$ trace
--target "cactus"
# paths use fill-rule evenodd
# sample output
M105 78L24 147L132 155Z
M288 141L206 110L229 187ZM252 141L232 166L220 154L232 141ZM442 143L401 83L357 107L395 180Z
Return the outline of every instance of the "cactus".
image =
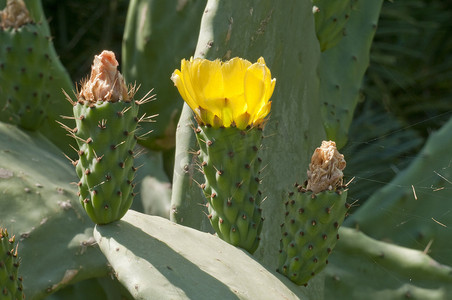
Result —
M72 91L73 87L67 72L62 65L55 51L47 22L44 16L40 0L26 2L26 8L22 0L8 0L9 5L4 8L1 19L3 20L0 30L0 39L2 45L0 49L0 80L2 84L0 88L0 104L1 108L0 120L18 125L30 130L39 130L63 150L68 152L70 139L54 122L61 116L69 113L68 106L61 101L62 89ZM14 24L14 17L16 13L20 13L18 24Z
M20 264L20 260L17 251L18 245L15 246L15 236L9 237L8 231L5 229L0 227L0 299L21 299L25 298L23 292L22 277L18 276L18 271Z
M44 92L44 87L51 76L49 72L50 66L50 39L41 33L40 25L33 22L25 5L22 0L9 0L5 9L1 12L0 39L2 43L0 50L0 80L2 84L0 91L0 103L1 109L0 120L19 125L27 130L37 130L44 119L46 110L50 95Z
M24 279L24 293L27 299L41 299L67 285L82 279L108 275L107 261L94 242L92 224L80 205L76 193L76 186L69 183L76 182L77 177L73 169L59 149L38 132L23 131L15 126L0 122L0 199L0 226L14 231L19 245L18 251L22 260L20 271Z
M353 8L353 4L358 0L336 1L331 1L313 0L313 11L315 19L316 34L319 41L321 51L323 52L337 45L341 40L344 35L346 35L345 26L350 17L350 14Z
M197 59L188 61L182 60L181 69L174 72L172 78L182 97L193 110L199 126L195 130L200 149L199 156L205 182L201 186L208 201L209 219L218 236L229 243L243 248L252 253L257 249L259 242L259 235L262 228L261 205L261 191L259 191L261 160L257 155L260 145L263 123L270 110L271 102L269 101L274 89L276 80L271 78L270 70L266 67L264 59L260 58L257 63L253 64L246 60L236 58L223 63L218 60L212 61Z
M325 282L325 299L369 299L373 300L386 299L420 299L437 300L448 299L452 292L452 268L448 265L443 265L433 259L423 251L416 250L373 239L360 231L342 226L339 231L340 239L325 271L326 275Z
M345 34L337 45L329 49L322 53L318 70L320 82L320 103L322 104L321 111L327 138L336 142L338 149L341 149L347 142L348 138L347 134L353 118L353 113L358 102L362 98L361 91L361 87L364 74L369 64L369 54L372 41L377 28L379 14L383 0L376 1L350 0L353 4L353 8L345 25ZM337 3L350 1L333 1ZM330 3L331 1L322 1Z
M299 289L287 279L275 272L269 271L246 253L209 234L176 224L159 217L146 215L130 210L121 220L114 225L96 226L94 235L101 249L111 264L119 280L128 290L135 299L213 299L217 298L226 299L306 299L306 292Z
M149 116L158 113L157 124L143 124L143 131L153 130L153 134L147 136L138 142L142 145L153 150L160 150L169 151L175 147L175 129L182 107L182 103L179 99L176 91L167 77L178 65L181 58L192 55L195 48L199 29L200 18L205 6L205 1L198 0L190 1L166 0L131 0L127 15L127 21L125 25L122 52L122 64L126 81L139 83L142 87L136 92L139 98L144 96L148 90L154 88L157 95L165 95L164 101L156 101L150 105L143 107Z
M373 238L348 228L339 228L340 239L330 256L325 257L336 241L335 219L339 227L347 208L344 204L347 193L337 194L341 185L317 189L311 185L299 185L285 207L281 202L294 182L304 180L310 156L316 145L327 137L336 141L339 149L345 142L367 60L381 1L346 0L322 10L337 16L349 10L349 18L328 37L338 43L325 49L321 37L317 37L320 27L318 15L312 13L312 1L306 0L280 3L273 1L229 1L209 0L203 11L203 1L131 1L124 46L125 71L128 81L166 81L170 92L163 88L157 91L163 103L148 109L163 116L155 135L141 143L146 147L161 151L143 155L132 165L146 164L136 181L141 180L142 203L136 209L167 216L169 193L172 198L170 218L182 225L127 209L131 199L121 199L125 205L119 208L116 215L106 216L103 201L99 201L102 213L96 220L102 223L124 217L114 223L93 227L80 205L74 182L79 172L83 200L96 188L111 189L113 184L106 184L108 169L131 163L132 158L107 158L114 150L132 150L135 140L127 141L122 134L109 134L102 143L98 143L101 134L86 131L86 125L96 112L103 115L93 121L95 130L110 126L117 133L125 129L135 133L135 126L110 122L111 106L129 107L123 114L124 119L137 112L139 103L121 101L129 96L120 80L115 81L119 101L96 101L89 109L88 88L79 89L72 107L62 100L61 90L70 91L63 68L54 67L56 53L49 47L49 69L54 79L46 82L43 91L51 95L41 129L34 133L0 121L0 226L9 228L17 233L25 293L29 299L77 297L84 298L103 297L116 288L100 282L114 275L128 291L127 298L213 298L360 299L371 293L373 298L415 297L437 299L446 298L452 289L450 270L450 255L442 251L451 248L447 233L448 220L443 201L451 194L445 185L450 176L447 150L450 139L450 123L430 141L418 159L386 189L378 192L345 223L351 226L358 226ZM268 121L255 123L247 114L228 116L229 103L212 109L184 106L177 132L177 144L173 182L166 182L175 120L183 101L177 102L176 91L168 78L180 59L191 56L201 13L201 26L194 61L201 58L226 62L234 56L254 61L263 56L278 81L272 100L272 111ZM66 127L84 150L74 169L43 133L64 149L63 131L53 121L67 106L76 112L76 130ZM304 235L310 243L299 243L301 250L298 261L303 267L299 273L290 249L289 233L297 233L299 223L305 223ZM286 207L288 213L282 233L289 232L282 242L281 274L286 264L289 277L295 272L304 275L295 282L303 285L309 278L309 286L300 287L275 271L278 264L278 247ZM322 234L315 233L311 217L304 219L298 213L297 201L316 214L315 227L325 221L328 228L326 246ZM423 215L409 230L384 214L406 210L413 216ZM48 37L49 32L39 1L26 1L36 24L42 22L41 31ZM426 176L419 170L429 170L444 181L430 181L443 189L432 192L419 184ZM213 222L220 236L252 252L253 256L207 233L213 230L209 218L214 219L221 214L224 223ZM258 190L254 203L238 208L233 201L247 199L239 193L252 194ZM259 149L258 153L232 148L249 139ZM378 241L375 237L423 250L427 253ZM309 254L309 245L323 253L317 254L317 264ZM247 168L240 168L244 163L239 158L246 158L253 175L246 177ZM101 171L102 179L91 184L94 169ZM329 215L321 202L328 202L332 208ZM254 214L245 218L236 218L248 210ZM203 82L215 81L215 76L205 76ZM1 81L0 89L5 90L12 86ZM408 200L416 188L418 200ZM206 199L204 192L221 196ZM86 154L91 155L91 165L86 164ZM356 150L347 150L352 161ZM383 204L383 211L375 209L377 203ZM136 175L126 173L126 182ZM432 201L418 202L427 195ZM123 194L133 192L129 184ZM117 193L107 199L116 202ZM152 14L146 14L142 7L152 10ZM346 35L339 39L340 33L344 27ZM241 234L248 231L249 241ZM219 170L208 169L209 163ZM157 67L156 60L166 68ZM259 224L261 215L266 221ZM249 180L258 177L260 182Z
M306 285L310 279L324 269L328 263L327 258L334 248L339 237L338 230L342 223L349 207L346 202L347 192L342 181L342 171L345 167L345 161L343 157L337 150L334 142L323 141L321 147L316 149L312 157L306 185L295 184L295 191L289 193L289 199L286 203L285 223L281 225L282 236L278 270L298 285Z
M132 86L129 90L117 68L118 64L113 53L109 51L103 51L99 56L95 56L90 79L83 84L77 96L77 103L67 96L73 107L76 126L73 130L64 126L77 142L79 158L74 164L80 180L78 184L80 201L86 212L96 224L106 224L120 219L130 207L134 198L133 187L133 181L136 168L133 164L134 150L137 138L136 133L138 122L145 120L144 116L139 120L138 115L138 107L151 100L153 96L146 97L139 101L133 100L135 90Z

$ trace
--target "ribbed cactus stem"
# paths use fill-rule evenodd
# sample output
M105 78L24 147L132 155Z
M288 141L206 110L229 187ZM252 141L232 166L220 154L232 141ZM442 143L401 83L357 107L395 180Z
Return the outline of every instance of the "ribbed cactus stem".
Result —
M134 148L138 138L136 134L138 123L149 119L144 117L138 119L138 110L139 106L151 100L154 96L146 97L138 101L134 101L135 87L128 89L121 74L117 69L118 63L113 52L104 50L100 55L95 56L90 78L84 81L75 102L68 95L68 100L72 103L76 127L72 128L63 125L77 142L79 159L73 162L80 180L78 184L80 202L91 219L98 224L106 224L120 219L127 211L131 205L135 194L133 180L137 169L133 164L135 155Z
M331 141L324 141L321 146L314 151L308 171L308 179L305 185L295 184L294 190L290 192L285 203L285 221L281 226L282 238L280 244L280 254L278 271L285 275L298 285L306 285L310 279L324 269L328 263L327 259L339 238L338 230L344 219L349 206L346 202L347 190L343 183L343 176L342 171L345 167L346 163L342 154L337 151L335 143Z

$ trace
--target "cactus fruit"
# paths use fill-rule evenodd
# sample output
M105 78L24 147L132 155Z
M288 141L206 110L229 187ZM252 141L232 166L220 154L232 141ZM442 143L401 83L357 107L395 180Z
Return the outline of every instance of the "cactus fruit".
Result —
M321 147L317 148L312 156L307 183L303 185L295 184L295 191L289 193L289 198L286 204L285 222L281 226L282 235L278 271L285 275L298 285L306 285L309 280L326 266L328 257L339 238L338 229L344 219L349 206L346 202L347 191L342 181L342 171L345 167L345 161L343 157L337 150L334 142L323 141Z
M316 34L320 44L320 48L322 52L337 45L345 34L345 26L350 17L350 13L353 8L353 4L358 0L334 1L312 0L315 23Z
M39 24L34 23L29 16L29 12L22 0L8 0L7 5L1 13L0 34L0 80L1 84L0 89L0 120L18 125L28 130L37 130L46 116L45 110L50 97L44 88L51 75L49 72L51 61L49 54L51 50L51 43L50 38L43 34Z
M68 99L72 104L77 127L73 129L64 126L77 142L79 159L73 163L80 180L78 184L80 201L86 212L95 223L104 224L119 220L131 206L134 196L132 183L136 169L133 165L134 155L134 149L137 140L136 131L138 123L148 119L144 117L138 118L138 110L139 106L151 100L154 96L146 97L139 101L134 101L133 98L136 88L126 86L123 78L117 69L118 64L113 52L103 51L99 56L95 56L90 79L82 83L82 87L78 93L76 103L68 95Z
M18 244L14 248L15 236L9 237L7 230L0 227L0 299L8 299L15 300L24 298L22 282L22 277L18 277L18 269L20 264L20 260L17 256L17 252Z
M271 106L270 98L273 92L276 80L271 78L270 70L266 67L264 59L260 58L254 65L245 59L234 58L224 63L219 60L212 61L201 59L182 60L181 69L174 72L172 78L182 97L193 110L199 126L195 130L200 148L199 155L202 170L206 182L200 185L208 201L209 219L218 236L229 243L253 253L259 245L259 235L262 228L262 221L260 205L262 198L259 188L260 180L258 176L261 166L261 159L257 156L260 146L263 125Z

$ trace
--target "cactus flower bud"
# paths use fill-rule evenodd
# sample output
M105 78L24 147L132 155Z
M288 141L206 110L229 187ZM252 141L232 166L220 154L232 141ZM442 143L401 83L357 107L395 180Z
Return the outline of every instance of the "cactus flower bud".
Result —
M343 174L342 170L347 166L343 155L338 152L335 142L331 141L323 141L320 147L316 149L312 156L308 172L307 170L308 180L307 189L312 191L314 193L318 193L325 190L330 190L343 184Z
M90 102L103 101L116 102L120 100L125 102L129 102L130 98L128 94L128 90L122 75L117 69L118 63L113 52L105 50L99 55L95 55L94 61L91 70L91 74L89 79L83 83L80 93L81 98Z

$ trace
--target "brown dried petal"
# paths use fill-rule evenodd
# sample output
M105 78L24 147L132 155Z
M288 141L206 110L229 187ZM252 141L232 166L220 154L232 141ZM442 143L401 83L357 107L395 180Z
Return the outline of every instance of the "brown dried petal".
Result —
M3 28L18 28L24 25L32 22L31 17L30 19L29 13L23 0L8 0L5 8L0 12L0 16L1 20L0 25Z
M83 99L91 102L104 101L116 102L120 100L127 102L131 101L128 92L127 87L121 74L117 69L118 63L113 52L105 50L100 55L96 55L93 62L90 79L82 84L80 95Z
M321 146L314 151L308 171L307 170L308 180L307 189L309 189L316 193L342 185L343 174L342 170L347 166L343 155L338 152L334 141L323 141Z

